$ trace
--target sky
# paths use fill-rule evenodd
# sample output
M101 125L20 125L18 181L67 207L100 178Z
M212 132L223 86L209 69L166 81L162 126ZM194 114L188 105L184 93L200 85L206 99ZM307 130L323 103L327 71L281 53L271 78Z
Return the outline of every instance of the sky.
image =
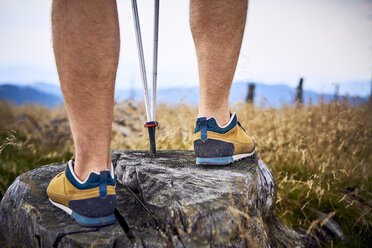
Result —
M330 94L334 90L335 84L340 84L340 94L361 95L369 95L371 91L372 67L372 0L250 0L245 33L234 81L251 81L269 84L285 84L291 86L296 86L300 77L304 77L304 88ZM36 82L46 82L58 85L58 80L52 47L50 14L52 0L0 0L0 82L13 82L23 84L30 84ZM159 54L158 88L198 86L198 76L195 50L189 26L188 11L189 0L160 0ZM140 75L131 5L129 0L117 0L121 35L121 51L117 76L117 88L141 87ZM152 66L153 18L153 0L138 0L138 6L147 65L148 78L150 83Z

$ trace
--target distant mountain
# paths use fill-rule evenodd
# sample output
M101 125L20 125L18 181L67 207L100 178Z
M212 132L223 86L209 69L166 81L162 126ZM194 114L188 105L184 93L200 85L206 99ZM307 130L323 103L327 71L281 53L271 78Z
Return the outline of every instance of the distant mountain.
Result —
M60 87L57 85L55 85L43 82L37 82L31 85L30 86L41 92L57 96L62 98L62 93Z
M255 105L263 107L280 107L284 105L292 105L295 101L296 91L297 90L286 85L268 85L260 83L255 83L255 97L254 101ZM182 103L192 105L197 105L199 102L199 87L174 87L176 88L160 89L157 90L157 102L161 102L171 104L177 104ZM245 101L248 91L248 82L236 82L232 84L230 98L230 104L234 104ZM328 102L332 100L334 96L330 94L320 94L314 91L304 90L304 103L307 104L311 103L313 104L317 104L321 101ZM132 99L142 101L143 99L143 94L142 90L117 90L115 97L118 101ZM367 101L367 98L348 97L349 102L353 104L357 104L363 101Z
M255 83L255 97L254 101L255 105L263 107L280 107L284 105L290 105L294 104L297 91L297 89L282 84L272 85L268 85L260 83ZM323 102L330 102L331 100L335 100L335 96L332 94L326 94L320 93L310 90L303 89L303 99L305 105L310 104L318 104L322 101ZM236 103L245 101L248 91L249 82L239 82L233 84L231 90L230 103ZM368 101L368 97L346 96L341 96L337 96L339 100L343 99L347 99L350 104L355 105Z
M4 84L0 86L0 99L12 102L18 105L23 104L39 104L46 107L55 107L59 105L63 104L62 97L40 91L30 86L18 86L10 84Z
M268 85L260 83L255 83L255 93L254 104L259 106L266 107L280 107L284 105L292 105L295 101L296 93L296 89L282 84L272 85ZM230 101L232 103L236 103L244 101L248 93L248 82L239 82L232 85ZM321 96L326 103L333 99L333 95L327 94L320 94L316 92L308 90L304 90L303 93L304 103L306 104L310 103L315 104L319 103Z
M17 104L40 104L47 107L54 107L63 103L61 91L58 85L54 85L40 82L27 86L21 86L10 84L0 84L0 98L5 100L14 102ZM290 87L286 85L276 84L278 85L268 85L260 83L255 83L255 105L263 107L280 107L284 105L291 105L295 102L296 89ZM157 103L177 104L181 103L191 105L197 105L199 102L199 87L185 87L161 88L157 90ZM230 99L230 103L235 104L240 102L244 102L248 92L248 82L236 82L232 84ZM129 100L143 101L143 91L139 89L126 90L118 89L114 92L116 101ZM330 94L320 94L314 91L304 90L304 103L307 104L311 103L316 104L321 101L328 102L332 100L334 96ZM367 98L351 97L346 97L351 104L358 104L367 100Z

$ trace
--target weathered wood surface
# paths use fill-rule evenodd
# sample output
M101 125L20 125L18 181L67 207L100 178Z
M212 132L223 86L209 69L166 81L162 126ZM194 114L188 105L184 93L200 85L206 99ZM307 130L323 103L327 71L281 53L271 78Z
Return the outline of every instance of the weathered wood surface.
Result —
M112 151L116 175L118 180L117 191L118 204L116 212L117 221L114 225L98 229L81 227L69 216L49 203L46 193L48 182L58 173L64 169L64 164L47 165L19 176L6 192L0 206L0 234L9 246L22 247L304 247L313 246L313 240L303 232L295 231L279 223L273 214L275 199L275 183L271 172L258 156L243 160L230 166L218 167L196 166L193 151L171 151L159 151L155 158L151 157L144 151Z

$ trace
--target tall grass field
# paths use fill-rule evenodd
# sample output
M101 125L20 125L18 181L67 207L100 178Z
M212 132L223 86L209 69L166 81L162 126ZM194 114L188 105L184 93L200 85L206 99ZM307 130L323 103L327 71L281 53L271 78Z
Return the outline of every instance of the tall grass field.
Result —
M337 222L345 235L344 239L324 239L319 243L325 247L372 247L372 103L354 107L344 102L333 102L328 104L323 103L316 106L286 106L279 109L264 109L245 104L234 105L231 110L237 113L238 118L249 134L254 137L257 144L257 153L273 172L278 187L275 213L281 222L314 234L324 232L321 226L326 224L319 216L325 214ZM5 191L18 175L27 171L49 163L66 161L73 157L73 144L65 111L63 107L52 109L27 105L18 106L0 101L0 199L4 195ZM176 106L158 105L157 110L157 119L160 124L157 130L157 149L181 149L192 150L193 130L198 108L180 104ZM145 110L143 104L134 101L115 104L112 137L112 149L148 149L148 138L147 131L143 126L145 119Z

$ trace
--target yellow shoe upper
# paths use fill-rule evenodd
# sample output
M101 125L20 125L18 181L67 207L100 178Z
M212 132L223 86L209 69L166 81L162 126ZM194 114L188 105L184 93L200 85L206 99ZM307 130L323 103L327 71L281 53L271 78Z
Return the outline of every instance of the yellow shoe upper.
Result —
M70 201L77 200L81 200L100 197L100 189L97 181L97 185L91 184L90 187L80 187L80 189L71 182L66 175L66 170L69 174L69 165L67 165L65 170L54 177L49 184L47 188L47 194L52 201L59 203L65 206L69 206ZM115 184L111 183L107 184L107 190L106 195L115 195ZM88 178L87 183L89 183L90 178ZM74 182L75 184L78 182Z
M198 157L215 157L228 155L228 153L220 152L213 152L219 150L223 149L227 150L231 150L231 146L233 148L230 155L245 154L254 152L255 147L255 143L253 139L248 135L237 120L235 113L233 113L231 117L230 121L226 126L222 127L219 126L214 118L198 118L195 128L194 135L194 148L195 152ZM210 142L212 140L215 142Z

